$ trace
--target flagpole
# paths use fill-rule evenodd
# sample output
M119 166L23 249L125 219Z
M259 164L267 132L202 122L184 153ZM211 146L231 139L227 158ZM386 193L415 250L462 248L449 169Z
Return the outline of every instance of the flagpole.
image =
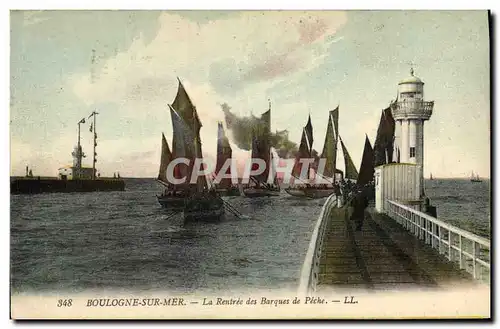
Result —
M96 139L97 136L96 131L96 116L97 114L94 110L93 115L93 132L94 136L93 141L94 139L93 156L93 173L92 171L93 176L92 176L95 181L95 175L96 157L96 144L97 146Z
M79 179L80 179L81 167L81 138L80 129L80 125L84 119L83 119L78 122L78 134L77 151L77 173L76 178Z
M92 175L92 179L95 180L95 165L97 160L96 159L96 148L97 144L96 139L97 139L96 126L96 117L98 113L95 111L94 110L88 118L89 120L92 116L93 117L93 121L91 124L90 131L93 132L94 136L93 137L94 144L93 149L93 167L92 165L93 170Z

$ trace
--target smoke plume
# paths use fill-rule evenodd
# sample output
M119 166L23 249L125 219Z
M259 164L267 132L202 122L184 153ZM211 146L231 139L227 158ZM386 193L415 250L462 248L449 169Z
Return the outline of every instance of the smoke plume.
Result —
M231 108L227 103L223 103L221 106L225 116L226 126L232 133L232 140L240 149L251 150L252 142L252 131L260 122L260 118L253 115L245 117L240 117L231 112ZM270 142L272 147L275 149L280 158L291 158L295 156L298 150L297 144L289 139L287 130L271 132Z

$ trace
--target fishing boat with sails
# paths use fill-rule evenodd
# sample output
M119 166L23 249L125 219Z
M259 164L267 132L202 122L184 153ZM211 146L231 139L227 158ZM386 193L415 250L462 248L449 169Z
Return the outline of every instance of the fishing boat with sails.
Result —
M215 178L220 174L222 169L226 168L225 169L223 174L231 176L232 174L231 170L232 165L225 167L225 164L229 164L232 158L232 150L228 139L226 135L221 121L218 124L217 149L217 156L215 172ZM238 183L234 184L232 178L227 177L220 179L220 182L216 182L215 185L216 190L220 195L225 196L240 196L241 194Z
M244 196L249 197L279 196L280 192L280 188L275 169L275 160L270 145L270 137L271 133L270 126L271 106L269 103L269 110L262 114L259 124L253 127L252 132L252 159L261 159L265 165L264 171L260 174L254 174L250 175L248 184L243 189ZM252 171L256 170L259 166L256 164L252 164ZM272 177L272 183L270 183L270 177Z
M172 210L183 210L185 221L219 221L225 213L224 202L215 188L208 186L206 175L197 175L198 169L202 169L203 161L200 134L202 125L196 109L179 78L178 90L175 99L169 107L172 120L173 132L172 149L171 156L166 152L165 161L160 165L160 169L167 168L169 163L175 159L183 158L188 160L187 164L183 163L176 164L173 171L173 176L176 180L180 180L179 184L172 183L167 187L165 196L158 196L159 203L164 207L172 206ZM179 198L183 198L183 207L179 209ZM200 168L194 168L199 162ZM166 142L161 145L169 146ZM193 172L196 176L196 180L194 180Z
M285 190L288 194L296 197L323 198L335 193L340 192L338 183L343 179L343 172L336 168L337 148L337 142L339 138L338 129L338 116L339 106L337 108L329 112L326 136L321 158L325 160L323 168L318 168L318 162L313 166L312 170L315 174L315 178L311 179L310 170L305 168L306 177L301 177L303 163L301 159L313 157L313 129L310 116L306 125L303 129L301 141L292 172L294 179L294 183Z

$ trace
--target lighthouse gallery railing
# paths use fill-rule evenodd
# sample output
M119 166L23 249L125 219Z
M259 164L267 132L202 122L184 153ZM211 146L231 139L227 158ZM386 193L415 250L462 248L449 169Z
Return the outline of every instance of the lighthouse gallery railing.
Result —
M457 262L461 269L465 269L469 273L476 279L489 282L490 278L490 241L486 239L442 221L426 214L390 200L386 200L386 214L392 218L416 236L445 256L452 262Z

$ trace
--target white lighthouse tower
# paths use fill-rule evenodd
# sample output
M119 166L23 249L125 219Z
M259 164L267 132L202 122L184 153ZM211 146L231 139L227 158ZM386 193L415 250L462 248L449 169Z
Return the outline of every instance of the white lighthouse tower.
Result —
M393 163L382 165L375 168L375 207L378 212L386 212L388 205L387 201L393 201L426 213L434 217L438 215L435 207L430 205L430 200L425 196L423 175L424 155L424 122L430 119L433 111L434 101L424 101L423 83L421 79L414 76L414 72L412 67L410 77L399 82L397 99L390 105L395 124Z
M391 109L393 117L396 122L394 148L394 162L417 164L420 168L420 197L424 196L423 172L424 162L424 122L430 119L433 112L434 101L424 101L424 82L414 75L414 71L412 67L410 77L399 82L397 100L391 104Z

